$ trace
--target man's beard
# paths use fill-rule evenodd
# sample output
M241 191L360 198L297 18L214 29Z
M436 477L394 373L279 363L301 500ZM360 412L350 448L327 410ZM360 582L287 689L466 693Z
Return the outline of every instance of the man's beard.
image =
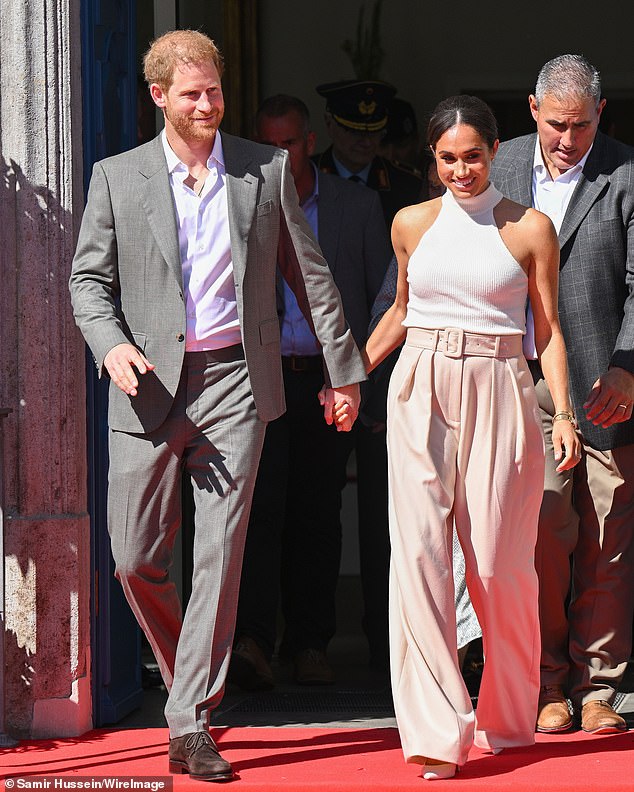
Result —
M222 113L215 112L211 123L203 124L194 120L189 116L169 111L166 107L165 111L166 117L178 135L185 141L191 140L201 142L214 140L213 139L222 119Z

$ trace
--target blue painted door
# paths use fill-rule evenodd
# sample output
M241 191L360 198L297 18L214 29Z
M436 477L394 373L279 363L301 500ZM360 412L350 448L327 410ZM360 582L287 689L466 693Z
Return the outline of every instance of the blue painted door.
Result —
M106 524L106 499L108 462L107 439L107 382L98 379L92 358L87 355L87 366L89 505L91 517L92 587L93 709L95 726L116 722L141 704L142 698L140 646L140 632L125 599L120 585L113 576L113 566ZM133 147L137 141L136 102L136 27L135 0L81 0L84 173L86 189L95 161Z

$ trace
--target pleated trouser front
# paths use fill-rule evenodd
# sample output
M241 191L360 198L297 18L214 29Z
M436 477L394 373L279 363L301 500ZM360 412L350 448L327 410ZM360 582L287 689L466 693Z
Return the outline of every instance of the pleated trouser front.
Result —
M423 756L464 765L473 742L486 749L533 744L539 686L538 584L533 561L544 474L544 444L532 378L521 353L510 357L447 354L427 347L429 332L411 328L392 377L388 399L388 433L391 557L390 586L390 632L392 684L397 721L406 761L423 762ZM458 665L452 567L452 534L454 522L465 556L468 588L482 629L485 663L476 715Z

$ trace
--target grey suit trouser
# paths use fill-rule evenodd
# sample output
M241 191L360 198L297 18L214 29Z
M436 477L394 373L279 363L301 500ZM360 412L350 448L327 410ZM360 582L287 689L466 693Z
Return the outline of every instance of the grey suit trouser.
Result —
M150 642L169 693L165 711L171 738L208 727L209 714L221 701L231 652L244 544L251 501L266 425L257 416L244 359L215 363L213 353L187 353L174 404L165 422L156 430L143 435L110 431L109 528L116 571L131 608ZM181 524L181 473L190 474L194 490L195 524L192 594L182 621L179 596L169 577L175 539Z
M568 689L570 697L577 706L595 699L611 701L627 666L632 646L632 620L634 605L634 444L607 451L599 451L584 443L581 462L572 470L556 473L552 445L553 401L544 380L538 379L536 385L546 442L546 470L544 495L541 508L536 553L536 566L540 587L540 619L542 640L541 685L559 684Z

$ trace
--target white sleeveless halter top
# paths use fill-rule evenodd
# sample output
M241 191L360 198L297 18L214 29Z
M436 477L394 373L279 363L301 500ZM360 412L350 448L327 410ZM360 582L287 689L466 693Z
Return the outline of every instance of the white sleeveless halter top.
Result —
M494 220L493 211L503 196L491 183L486 190L474 197L457 200L448 189L444 194L440 212L411 255L408 267L409 299L404 326L437 329L456 327L468 332L495 335L524 334L528 281L527 275L505 245Z

